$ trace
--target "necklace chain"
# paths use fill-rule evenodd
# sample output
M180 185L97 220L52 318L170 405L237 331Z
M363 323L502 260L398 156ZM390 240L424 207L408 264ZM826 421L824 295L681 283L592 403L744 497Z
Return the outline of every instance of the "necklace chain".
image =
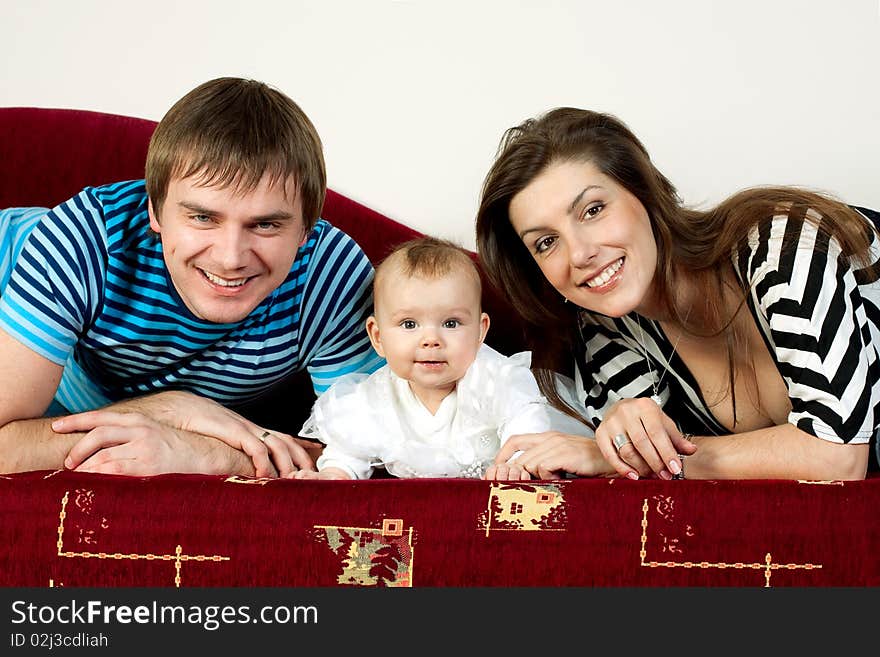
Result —
M662 381L670 367L671 359L676 352L679 343L685 331L683 325L669 355L665 360L663 370L658 379L652 366L648 351L645 345L645 339L643 330L640 323L639 314L635 313L640 335L639 345L641 348L645 359L650 371L652 388L654 393L651 398L658 406L662 406L662 402L659 392ZM689 308L684 320L683 324L686 324L689 317L691 308Z

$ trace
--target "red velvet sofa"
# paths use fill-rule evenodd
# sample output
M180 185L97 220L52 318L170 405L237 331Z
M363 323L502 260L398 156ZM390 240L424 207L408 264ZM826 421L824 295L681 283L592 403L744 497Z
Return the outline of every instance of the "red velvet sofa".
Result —
M381 479L357 482L307 482L192 475L128 478L57 471L0 475L0 586L629 586L696 586L795 587L880 585L880 476L862 482L591 480L505 484L468 480L411 480ZM57 204L89 185L142 177L147 142L156 124L148 120L77 110L0 107L0 207ZM322 216L354 237L375 262L393 245L420 233L330 190ZM293 433L308 411L314 395L306 377L298 376L269 393L262 402L239 410L265 425ZM493 320L488 342L506 354L522 348L521 325L507 304L487 286L484 303Z

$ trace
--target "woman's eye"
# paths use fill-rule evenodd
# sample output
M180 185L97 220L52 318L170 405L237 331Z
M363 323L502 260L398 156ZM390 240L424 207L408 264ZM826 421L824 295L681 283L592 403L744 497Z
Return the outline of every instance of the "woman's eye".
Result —
M451 329L457 328L460 324L459 320L451 319L450 320L446 320L443 324L444 328Z
M535 245L535 253L542 253L549 249L554 243L556 239L555 237L547 236L537 241Z
M592 218L599 214L605 206L601 203L597 203L597 204L589 206L585 211L583 217L585 219Z

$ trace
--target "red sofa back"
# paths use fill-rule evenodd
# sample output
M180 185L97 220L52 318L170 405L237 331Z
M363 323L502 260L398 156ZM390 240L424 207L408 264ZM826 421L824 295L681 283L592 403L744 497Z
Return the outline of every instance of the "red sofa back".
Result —
M0 112L0 208L19 206L54 206L77 194L83 187L143 177L147 147L156 123L149 120L105 113L73 109L5 107ZM395 245L423 234L329 189L321 216L356 240L375 264ZM300 376L282 386L257 404L241 410L257 421L276 429L294 432L305 417L314 397L306 376ZM484 276L484 310L493 318L487 342L503 353L510 354L523 349L524 342L521 321L509 305L488 283ZM295 407L292 414L296 419L291 423L291 401Z

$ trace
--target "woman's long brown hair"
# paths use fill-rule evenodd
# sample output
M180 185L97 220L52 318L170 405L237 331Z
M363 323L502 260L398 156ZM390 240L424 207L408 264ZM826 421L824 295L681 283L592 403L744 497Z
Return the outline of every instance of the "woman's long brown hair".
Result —
M731 257L755 225L768 221L781 210L815 224L820 232L836 239L845 255L867 265L872 232L862 216L840 201L823 194L792 187L762 187L743 190L707 211L684 208L674 186L653 164L645 147L626 125L612 115L574 108L559 108L505 131L497 156L484 182L476 223L477 248L488 278L509 300L526 322L528 347L532 350L533 368L542 392L557 408L577 417L556 391L552 372L570 374L576 357L584 357L576 332L576 308L565 302L559 293L551 286L512 227L509 216L510 200L553 163L568 161L588 161L639 199L650 217L658 254L656 279L660 303L670 318L695 335L724 335L727 347L728 379L731 395L738 370L752 370L750 361L735 360L739 345L747 344L746 329L724 305L729 291ZM677 308L671 293L678 277L686 277L700 289L707 306L699 316L718 318L714 324L697 325ZM743 288L737 313L749 291Z

